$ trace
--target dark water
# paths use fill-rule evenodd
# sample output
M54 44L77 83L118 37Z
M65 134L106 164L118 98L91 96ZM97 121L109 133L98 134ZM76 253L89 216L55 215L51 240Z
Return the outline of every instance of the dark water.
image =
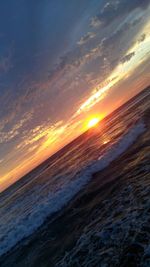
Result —
M148 109L150 105L150 101L149 90L147 90L100 123L97 129L89 131L77 139L59 153L50 159L37 171L32 173L1 196L0 213L1 218L0 233L0 254L2 255L7 252L16 245L20 241L19 245L10 252L6 262L6 256L1 256L1 263L5 266L26 266L129 266L129 262L123 265L129 254L135 254L126 249L128 243L133 243L134 235L138 231L148 236L150 228L146 233L141 229L143 226L142 222L146 224L149 213L149 170L149 116ZM64 218L57 218L56 224L50 226L50 229L40 228L39 232L35 232L44 222L46 218L63 209L68 204L68 210ZM87 191L86 196L78 197L75 206L69 210L69 204L73 197L83 188ZM136 241L129 249L139 251L144 256L148 250L148 244L138 246ZM101 192L100 188L107 179L110 184L110 188L117 185L117 189L108 196L109 191L107 187ZM37 264L38 256L37 251L43 254ZM68 254L64 256L65 250L69 250ZM126 158L122 158L123 153L127 154ZM32 239L31 243L32 245L29 250L30 238ZM67 217L73 212L71 219ZM21 243L21 240L26 237L27 239ZM101 173L94 176L92 175L97 172ZM148 264L144 259L142 264ZM125 245L121 250L121 244ZM44 235L44 240L40 237ZM127 255L123 257L123 252ZM24 256L20 257L21 252ZM68 226L65 225L65 219ZM60 229L62 224L63 229ZM23 244L26 244L24 249ZM87 188L91 185L90 189Z

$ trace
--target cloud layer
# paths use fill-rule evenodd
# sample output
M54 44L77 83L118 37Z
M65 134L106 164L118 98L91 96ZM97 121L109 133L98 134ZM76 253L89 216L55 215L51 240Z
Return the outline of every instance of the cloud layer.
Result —
M50 154L80 133L86 112L94 112L95 107L99 106L99 110L104 107L103 103L108 101L112 107L119 100L114 92L115 100L108 100L112 89L121 79L125 82L125 77L130 77L134 70L142 60L149 57L147 45L149 38L149 30L148 26L150 1L146 0L123 0L103 1L95 0L71 1L67 0L61 1L40 1L35 5L35 1L16 1L12 4L11 0L0 2L0 127L0 164L2 177L15 169L16 165L21 164L29 157L39 154L39 152Z

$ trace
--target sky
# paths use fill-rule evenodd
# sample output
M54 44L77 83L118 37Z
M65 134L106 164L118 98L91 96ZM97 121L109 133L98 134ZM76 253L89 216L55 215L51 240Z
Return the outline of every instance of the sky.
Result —
M3 190L45 159L86 130L86 122L89 118L98 114L101 119L150 84L150 0L47 0L0 0L0 7L0 191Z

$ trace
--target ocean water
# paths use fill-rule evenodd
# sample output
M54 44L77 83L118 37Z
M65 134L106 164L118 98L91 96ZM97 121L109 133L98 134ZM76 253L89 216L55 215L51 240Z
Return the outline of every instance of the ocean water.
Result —
M0 199L0 257L7 252L25 238L30 238L30 235L36 231L45 221L49 217L62 210L73 198L93 178L93 174L106 168L117 158L118 158L132 146L147 130L147 123L146 116L150 103L150 96L148 88L131 101L102 121L96 128L92 129L85 133L45 162L36 170L27 175L17 183L1 194Z

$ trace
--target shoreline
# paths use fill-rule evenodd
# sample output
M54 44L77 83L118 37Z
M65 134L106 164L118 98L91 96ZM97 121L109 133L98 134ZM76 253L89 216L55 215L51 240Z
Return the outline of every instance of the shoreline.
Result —
M34 250L43 251L44 255L44 261L50 257L50 250L45 256L45 251L51 249L52 261L56 262L57 254L58 247L60 246L61 234L63 237L66 228L66 226L69 232L75 231L77 233L64 242L63 240L64 247L64 251L62 248L62 252L58 251L61 256L67 248L68 251L75 243L79 237L87 223L89 211L93 205L95 210L95 206L94 199L99 208L103 200L105 199L114 192L121 186L122 186L121 181L121 170L124 166L126 161L128 161L130 153L135 149L137 144L135 143L125 152L115 160L107 167L103 170L95 173L91 176L93 177L85 187L61 210L57 212L48 218L46 220L29 238L23 240L19 243L7 253L1 256L0 260L1 266L10 266L6 263L11 259L13 263L12 262L11 266L26 266L27 262L28 255L33 254L36 262L29 266L47 266L45 265L36 265L39 261L39 257L37 261L37 251L35 254ZM24 256L20 263L18 263L22 265L17 265L14 263L19 261L17 259L23 252ZM67 226L69 220L73 220L72 226ZM51 246L53 242L53 238L54 238L55 245L52 250ZM62 224L65 229L59 229ZM53 237L53 232L56 233L56 237ZM109 172L116 173L116 176ZM122 162L119 167L117 165ZM80 227L76 227L77 224ZM70 230L71 227L73 230ZM40 260L43 262L43 259Z

